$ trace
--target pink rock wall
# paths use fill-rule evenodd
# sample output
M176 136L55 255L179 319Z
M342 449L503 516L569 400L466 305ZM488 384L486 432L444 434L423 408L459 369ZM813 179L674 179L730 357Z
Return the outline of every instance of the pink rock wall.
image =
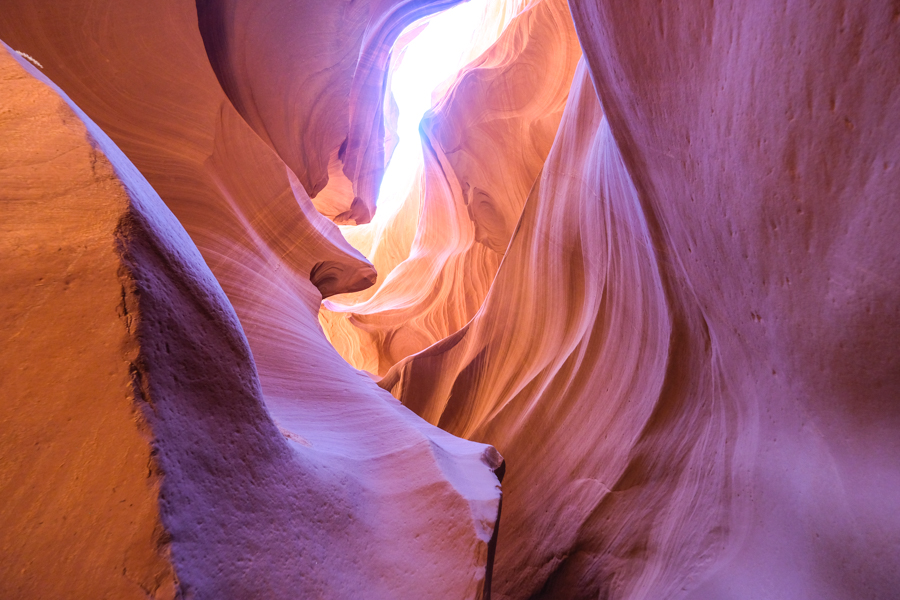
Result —
M896 228L898 135L889 118L898 111L898 14L886 3L696 7L573 2L572 9L592 81L609 121L607 134L591 95L570 93L569 124L562 127L485 304L467 328L399 364L380 382L425 418L459 435L494 443L510 463L494 587L501 597L892 598L898 590L900 526L893 512L900 490L897 468L898 329ZM587 192L574 193L565 181L579 182Z
M635 493L627 483L641 467L631 459L643 449L665 389L672 329L654 253L635 189L619 155L585 67L580 65L554 146L528 199L516 233L483 307L469 324L458 333L397 365L380 383L427 420L463 437L493 440L510 464L494 580L498 597L560 597L587 590L600 593L598 580L580 584L560 578L574 561L568 558L586 543L605 543L606 561L618 554L614 532L600 525L614 521L618 526L641 530L651 524L632 512ZM693 445L678 432L666 431L667 443ZM660 489L642 510L666 501ZM683 416L689 425L703 426L696 413ZM715 509L715 498L707 498L703 506ZM699 492L689 484L683 493Z
M900 499L897 465L900 385L898 255L892 232L897 229L900 133L889 123L900 107L900 17L891 2L767 3L753 7L729 3L683 11L642 2L623 10L608 3L573 2L573 13L599 93L654 230L654 243L667 251L670 304L694 305L702 314L732 391L729 412L748 415L738 431L748 446L733 459L747 481L731 493L735 512L733 545L713 563L713 575L694 597L893 597L900 583L897 555L900 527L892 508Z
M387 67L393 43L405 27L418 19L456 4L460 0L377 0L324 2L271 0L251 3L232 0L224 2L197 1L199 25L212 66L235 108L295 173L310 196L316 197L334 177L332 188L316 205L323 213L339 222L367 223L372 217L385 162L385 125L383 111Z

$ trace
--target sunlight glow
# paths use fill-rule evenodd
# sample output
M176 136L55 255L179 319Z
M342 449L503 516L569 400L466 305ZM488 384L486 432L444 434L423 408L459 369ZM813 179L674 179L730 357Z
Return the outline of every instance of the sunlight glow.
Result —
M455 75L468 60L472 43L482 26L488 0L471 0L430 18L426 27L404 49L400 64L392 74L391 89L399 109L398 129L399 141L384 175L377 202L378 216L383 219L397 211L410 192L416 176L423 163L423 158L419 133L419 125L423 116L433 105L432 94L439 85Z

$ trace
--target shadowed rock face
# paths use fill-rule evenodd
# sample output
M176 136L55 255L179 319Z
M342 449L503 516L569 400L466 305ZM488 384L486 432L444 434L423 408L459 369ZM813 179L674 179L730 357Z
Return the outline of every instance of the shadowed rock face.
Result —
M269 144L295 173L310 196L315 197L335 178L331 187L316 204L320 211L340 223L368 223L375 211L375 203L385 163L383 108L387 67L393 43L405 27L419 18L455 5L461 0L339 0L326 2L275 0L259 2L197 0L199 25L211 63L230 101L256 133Z
M716 573L693 597L893 597L900 583L900 523L893 508L900 500L900 436L900 354L894 341L900 332L900 260L893 233L900 224L898 208L900 130L889 124L900 107L897 74L900 70L900 17L891 2L770 4L753 8L729 3L683 13L642 2L632 8L654 18L638 20L608 3L573 2L573 13L600 95L651 222L655 222L654 244L667 250L670 304L695 305L709 326L710 342L733 391L727 411L748 416L738 430L747 445L732 459L743 480L731 492L734 538L728 554L715 556Z
M889 1L679 4L582 0L503 4L521 12L493 45L443 89L423 128L425 175L402 211L380 226L348 233L381 270L380 276L329 220L358 223L369 219L385 153L384 91L391 43L408 23L451 2L22 2L7 0L0 13L0 38L36 59L71 101L22 60L0 53L0 232L3 417L0 421L0 547L5 551L0 596L20 597L375 598L475 598L483 594L494 534L494 599L893 599L900 588L900 308L899 210L900 14ZM318 318L342 356L382 377L378 384L347 365L324 337ZM500 468L507 471L499 538L495 529Z

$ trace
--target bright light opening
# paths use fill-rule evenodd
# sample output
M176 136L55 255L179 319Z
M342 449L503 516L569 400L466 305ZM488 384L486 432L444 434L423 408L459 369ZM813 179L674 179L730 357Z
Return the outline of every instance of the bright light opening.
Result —
M425 29L406 46L402 60L392 75L391 90L399 110L397 133L399 140L384 175L377 202L379 217L385 218L397 211L411 191L416 175L423 164L423 157L418 128L423 116L433 105L432 93L442 83L458 73L470 56L474 40L482 27L488 0L472 0L431 17Z

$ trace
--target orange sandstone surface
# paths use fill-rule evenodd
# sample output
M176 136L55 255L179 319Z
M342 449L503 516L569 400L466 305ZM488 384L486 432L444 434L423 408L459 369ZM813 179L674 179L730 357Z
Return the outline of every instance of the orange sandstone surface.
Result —
M375 211L378 187L397 140L390 76L429 15L459 3L453 0L147 0L0 0L0 115L0 598L429 598L691 600L895 599L900 589L900 327L900 11L889 0L683 3L595 0L497 0L485 3L484 22L458 75L438 87L420 130L424 164L407 198L390 214Z
M499 508L498 454L488 446L458 439L424 422L340 358L318 327L317 312L323 294L352 290L375 273L314 208L296 177L233 109L207 61L193 3L83 5L28 3L2 14L1 34L40 62L66 89L67 97L22 58L4 50L2 203L4 235L3 412L3 504L0 508L0 543L4 558L0 598L67 597L322 598L483 597L489 566L489 546ZM80 19L93 18L103 31L99 45ZM42 19L50 6L59 19Z

